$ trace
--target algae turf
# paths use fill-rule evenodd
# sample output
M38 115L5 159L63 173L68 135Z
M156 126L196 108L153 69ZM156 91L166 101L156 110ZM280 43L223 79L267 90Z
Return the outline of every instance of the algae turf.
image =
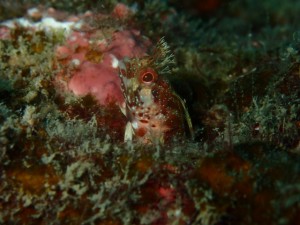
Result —
M300 125L300 43L298 22L299 2L272 0L263 2L246 0L218 1L214 8L203 13L203 9L213 0L203 1L202 6L193 7L197 1L187 1L184 8L180 8L180 1L122 1L136 10L127 21L97 20L91 22L97 30L112 25L116 30L126 26L139 29L154 42L164 36L174 54L176 65L166 77L186 103L195 129L195 140L176 141L166 146L150 146L122 142L126 122L117 105L99 106L91 95L80 98L64 93L54 85L55 77L60 69L55 57L55 48L66 40L61 32L37 31L18 26L10 30L10 38L4 38L5 27L0 27L0 207L0 224L172 224L299 224L300 206L299 149ZM71 13L82 13L87 10L109 12L118 1L52 1L44 1L45 7L51 7ZM38 2L33 0L10 3L0 2L0 20L23 16L23 10L33 6ZM97 57L97 52L93 52L92 58Z

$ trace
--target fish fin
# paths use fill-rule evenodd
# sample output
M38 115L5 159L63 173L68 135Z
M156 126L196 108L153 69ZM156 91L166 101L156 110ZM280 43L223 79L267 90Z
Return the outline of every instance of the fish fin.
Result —
M132 141L133 137L134 131L132 127L132 124L129 122L127 122L124 135L124 142Z
M126 111L126 106L124 106L120 104L119 103L119 107L120 109L123 114L123 115L127 116Z
M187 108L184 101L182 99L179 95L174 92L173 91L174 96L178 99L183 109L185 117L186 122L191 136L192 140L194 140L194 132L193 128L192 121Z

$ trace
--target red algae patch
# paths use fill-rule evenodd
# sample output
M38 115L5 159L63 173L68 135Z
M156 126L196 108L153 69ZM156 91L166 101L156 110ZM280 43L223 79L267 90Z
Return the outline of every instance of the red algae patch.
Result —
M95 97L100 104L105 105L112 101L115 101L119 103L123 103L123 95L120 86L120 81L118 75L119 70L118 66L119 60L121 60L125 57L140 57L145 56L150 45L150 41L142 36L138 30L123 30L111 32L106 32L108 37L104 36L100 29L87 32L73 32L68 38L64 45L57 47L56 54L58 60L64 68L57 76L58 83L62 80L67 81L66 89L78 96L83 96L90 94Z

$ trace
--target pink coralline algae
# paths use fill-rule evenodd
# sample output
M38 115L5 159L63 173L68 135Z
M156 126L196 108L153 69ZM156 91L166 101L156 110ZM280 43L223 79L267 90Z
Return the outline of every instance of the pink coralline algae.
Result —
M126 5L121 3L117 3L113 10L112 14L114 17L122 19L123 18L127 18L132 12Z
M4 26L2 28L0 25L0 40L3 40L10 39L10 30L9 28Z
M149 40L142 36L138 30L116 30L111 34L109 33L110 38L105 37L106 34L98 30L86 32L75 31L69 36L65 44L57 48L56 53L58 60L68 67L68 71L64 70L58 74L58 82L63 80L67 82L66 88L78 96L83 96L90 94L95 97L100 104L105 105L113 101L120 103L124 101L120 86L120 81L118 75L118 61L123 59L125 57L141 57L145 56L147 51L151 44Z

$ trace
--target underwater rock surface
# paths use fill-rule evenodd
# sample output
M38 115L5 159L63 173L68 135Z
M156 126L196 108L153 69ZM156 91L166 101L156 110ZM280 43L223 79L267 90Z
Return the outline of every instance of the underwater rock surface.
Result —
M179 1L103 1L96 5L94 1L39 1L31 0L0 4L0 224L138 224L168 225L183 224L203 225L224 224L300 224L300 166L300 42L298 13L300 4L293 1L268 0L261 3L255 0L229 1L187 1L182 9ZM194 139L188 136L172 140L164 144L151 145L135 142L123 142L127 121L120 107L124 101L118 67L124 58L140 58L148 55L151 49L163 36L172 51L176 63L169 73L162 75L186 105L195 133Z

